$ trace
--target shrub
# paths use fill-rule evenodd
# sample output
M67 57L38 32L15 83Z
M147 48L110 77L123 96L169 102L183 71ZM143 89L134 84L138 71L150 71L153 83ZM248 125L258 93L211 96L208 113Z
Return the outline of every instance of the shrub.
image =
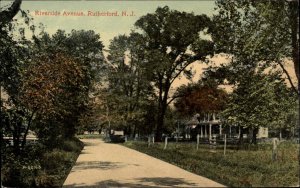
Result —
M18 157L16 156L12 153L6 155L6 159L5 162L2 167L3 184L6 186L21 187L30 187L35 186L35 178L41 168L41 166L38 160L25 157Z
M4 154L2 150L3 156L3 165L1 173L4 186L15 187L61 187L67 175L68 175L80 152L83 147L83 143L76 138L75 139L65 140L58 148L50 150L45 146L39 143L32 145L28 145L25 149L20 156L15 156L10 148L6 148L5 152Z
M45 169L50 174L54 174L59 173L66 170L67 169L72 165L73 160L75 157L75 153L71 152L67 152L59 149L54 149L53 151L47 152L43 155L43 157L41 161L43 169Z
M40 171L40 172L35 179L35 183L37 187L60 187L61 185L61 176L59 175L50 175L43 171Z
M83 147L83 143L81 141L76 138L73 138L75 139L69 140L64 141L60 148L61 149L65 151L74 152L78 153L79 152L81 151Z

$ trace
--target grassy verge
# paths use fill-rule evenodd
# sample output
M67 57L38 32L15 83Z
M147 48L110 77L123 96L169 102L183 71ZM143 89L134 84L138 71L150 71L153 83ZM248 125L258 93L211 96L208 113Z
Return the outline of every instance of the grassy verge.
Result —
M63 141L63 144L59 147L58 148L51 151L47 152L43 155L42 162L42 166L45 172L44 176L46 180L47 181L43 181L43 176L40 177L42 177L42 181L40 181L40 185L36 185L39 187L62 187L63 184L70 172L82 150L84 146L82 142L77 138L73 138L73 139Z
M3 185L10 187L62 187L62 186L70 171L77 159L83 147L83 143L76 138L72 138L74 139L64 140L57 148L48 149L39 143L27 147L26 152L19 156L16 156L11 152L9 150L4 153L4 157L2 170L1 174L2 174Z
M225 157L223 154L223 150L221 146L216 149L215 151L210 149L208 145L201 145L197 151L196 148L196 144L186 143L169 143L168 147L165 151L162 143L156 143L148 147L147 143L143 142L128 142L123 144L128 147L139 151L173 164L194 173L204 176L227 186L240 187L256 187L261 186L265 187L270 186L278 187L287 186L294 186L299 185L299 149L298 145L287 142L280 144L278 148L278 157L276 161L272 161L272 152L271 145L265 144L259 145L258 147L246 150L241 150L227 149Z

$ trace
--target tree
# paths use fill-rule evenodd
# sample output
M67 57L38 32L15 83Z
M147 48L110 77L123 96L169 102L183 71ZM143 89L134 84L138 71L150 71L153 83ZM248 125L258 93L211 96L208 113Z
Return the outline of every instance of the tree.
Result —
M110 113L114 113L115 119L114 117L115 124L121 125L126 131L126 133L132 136L136 134L137 130L137 126L141 121L142 117L145 112L145 108L153 93L150 83L147 79L143 66L145 45L143 35L133 32L129 36L121 35L116 37L111 41L108 59L110 66L107 76L109 93L106 94L108 104Z
M85 67L84 71L87 76L86 81L87 90L92 91L93 89L94 83L99 81L101 74L101 70L103 63L103 57L102 50L104 46L100 40L100 35L91 30L86 31L84 30L72 30L70 34L62 30L57 30L57 32L51 36L47 33L43 32L40 36L35 36L34 38L35 46L32 50L33 54L40 53L40 49L43 49L45 53L50 53L58 49L63 52L71 56L81 65Z
M0 30L1 30L3 26L11 21L15 15L19 12L22 1L23 0L15 0L10 7L5 10L0 11Z
M23 60L28 57L28 53L27 49L28 45L24 37L24 28L20 28L19 31L20 36L19 41L15 39L12 34L16 29L15 25L12 21L13 17L19 12L22 0L15 0L10 7L5 10L0 11L0 61L1 65L0 74L0 87L4 87L4 89L10 97L16 95L20 81L20 74L19 70L23 63ZM25 20L26 24L29 25L29 18L25 12L22 12L22 16ZM2 99L0 96L1 102L1 108L2 106Z
M0 87L3 87L5 91L11 99L15 100L14 99L17 94L20 83L20 70L24 63L24 59L27 59L29 55L28 47L30 42L25 38L25 28L21 27L17 28L16 26L24 22L32 32L33 28L30 21L31 19L25 11L20 10L21 4L22 0L15 0L9 8L0 11L0 73ZM13 19L19 11L21 12L21 18L18 19L20 23L16 23L16 18L14 21ZM16 37L17 34L20 37ZM2 102L2 98L0 97L1 101ZM3 104L1 103L1 108Z
M217 85L212 85L204 83L200 81L199 83L195 84L190 84L186 86L182 86L177 89L176 96L180 96L176 100L174 105L179 113L185 116L189 116L190 117L198 113L201 117L206 117L207 114L220 113L224 108L228 95L223 89L219 89Z
M191 77L191 71L185 69L186 67L197 60L201 60L204 61L208 55L212 54L212 41L201 39L199 32L204 31L209 27L211 23L209 18L204 15L195 15L191 13L182 12L171 10L166 6L162 8L159 7L154 14L148 14L140 18L135 24L137 28L142 30L145 37L146 50L145 51L145 65L149 78L154 84L158 92L157 107L158 114L156 120L156 140L160 141L161 140L165 114L167 109L169 96L169 91L175 79L183 72L189 77Z
M253 135L249 135L252 137L252 143L256 143L256 136L259 127L263 127L274 128L274 124L277 127L283 125L284 118L290 113L290 111L294 109L292 105L296 103L296 98L293 94L290 88L289 90L281 77L280 79L280 74L276 73L272 74L255 73L255 74L252 73L244 74L244 79L239 82L231 95L230 95L228 103L226 105L225 109L222 113L222 116L228 124L241 126L244 128L250 128L250 130L253 130ZM242 136L239 138L242 139Z
M22 81L21 78L21 71L24 65L25 59L28 59L29 55L28 47L29 43L25 38L24 27L20 26L17 30L17 23L13 19L16 14L20 11L21 13L20 23L24 23L31 29L30 17L25 12L20 10L21 0L15 0L8 9L3 9L0 13L0 113L1 135L2 140L2 130L4 130L4 134L8 134L13 136L14 153L18 155L21 149L23 149L26 142L26 133L23 137L24 130L22 128L31 123L31 113L22 106L20 104L17 99ZM3 100L2 93L6 94L6 96ZM13 34L19 34L19 37L15 37Z
M208 75L216 77L223 84L225 79L235 87L232 98L237 100L235 102L231 101L232 106L228 109L234 110L230 114L241 121L238 125L255 128L257 132L258 124L267 126L267 122L271 123L273 120L269 118L273 115L269 103L276 101L274 95L275 91L271 86L275 81L271 79L275 75L265 75L267 68L274 68L278 65L282 69L281 72L285 73L294 92L298 94L298 101L299 99L299 35L298 28L299 24L298 9L298 1L245 1L240 0L236 1L216 1L218 14L213 17L213 21L216 23L212 29L212 38L215 43L215 47L216 53L226 53L231 60L229 64L216 69L212 69L207 72ZM286 60L292 60L298 82L298 88L293 82L285 67ZM278 114L278 117L286 116L285 111L279 111L283 114ZM282 104L278 103L276 109L283 109ZM248 106L258 105L255 109ZM257 84L249 83L256 80ZM267 84L260 82L263 79ZM293 100L289 100L289 105ZM239 119L235 116L241 116ZM277 76L282 74L276 73ZM224 115L228 118L232 117Z
M242 58L247 58L249 64L262 64L266 67L269 67L275 64L280 66L287 77L294 91L299 94L299 24L299 5L298 1L292 0L284 0L274 1L270 0L264 1L246 1L240 0L220 1L216 1L218 14L213 17L213 21L216 23L211 33L216 49L217 53L226 53L232 55L233 61L241 63L246 63L238 60ZM290 75L285 68L286 61L290 59L293 61L296 75L298 82L298 88L293 82Z
M3 121L3 127L4 135L13 137L12 138L13 144L12 143L13 148L12 153L16 156L18 156L27 151L25 149L26 143L26 138L28 133L29 127L31 127L32 122L34 114L28 110L23 106L19 104L16 105L10 105L8 109L5 105L2 110L2 117L1 121Z
M80 70L80 76L84 78L79 82L80 88L77 94L74 93L74 91L69 91L77 96L74 98L73 105L74 106L66 105L73 108L73 116L64 116L64 124L72 125L73 129L69 131L71 136L74 134L75 128L79 121L81 117L85 116L84 113L90 114L88 106L93 95L94 95L96 83L101 79L103 56L102 51L103 45L100 39L100 35L91 30L87 31L83 30L72 30L71 33L66 33L62 30L58 30L55 34L51 36L47 33L43 33L39 36L34 36L34 44L32 50L32 54L38 58L39 57L47 58L55 56L58 54L62 54L62 60L74 62L76 67ZM79 106L76 107L78 101L81 101ZM73 79L76 81L76 78Z
M61 52L33 57L32 57L31 61L23 75L23 79L24 79L19 100L28 109L35 113L37 124L36 130L38 131L40 139L50 141L49 137L55 141L60 135L64 137L73 137L77 120L77 119L80 114L80 111L84 110L85 87L84 83L86 78L82 67L71 57Z

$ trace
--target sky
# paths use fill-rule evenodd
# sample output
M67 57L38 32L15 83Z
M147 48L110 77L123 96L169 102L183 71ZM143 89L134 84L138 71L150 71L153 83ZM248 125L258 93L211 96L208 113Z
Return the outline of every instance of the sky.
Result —
M154 13L157 7L169 6L172 9L189 12L193 12L196 14L204 14L211 16L214 10L214 1L210 0L206 1L136 1L128 1L124 0L116 1L114 0L106 1L101 0L95 1L34 1L23 0L21 7L21 9L29 11L34 20L34 24L43 23L46 27L46 31L51 34L55 33L59 28L69 32L73 29L78 29L93 30L97 33L99 33L102 41L107 49L109 41L120 34L129 34L132 29L135 29L134 24L140 17L149 13ZM56 11L62 14L64 11L69 12L82 12L87 15L88 11L95 12L97 11L102 12L118 12L120 16L45 16L37 15L35 11ZM134 13L134 16L121 16L121 15L124 10L129 14Z

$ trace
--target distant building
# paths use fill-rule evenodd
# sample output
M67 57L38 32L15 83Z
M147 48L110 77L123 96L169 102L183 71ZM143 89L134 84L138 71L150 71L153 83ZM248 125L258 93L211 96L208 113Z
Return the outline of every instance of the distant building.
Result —
M195 115L192 119L186 122L185 123L186 129L185 127L185 132L186 138L193 138L195 139L197 134L199 134L201 139L202 138L208 138L209 140L213 137L219 136L221 137L225 134L230 138L239 138L241 131L242 127L237 126L233 125L224 127L222 122L218 117L217 115L213 113L214 114L209 114L205 117L200 119L199 116ZM259 127L258 133L257 134L257 138L268 138L268 128L263 127ZM243 132L243 138L247 138L249 133L249 129L244 127Z

